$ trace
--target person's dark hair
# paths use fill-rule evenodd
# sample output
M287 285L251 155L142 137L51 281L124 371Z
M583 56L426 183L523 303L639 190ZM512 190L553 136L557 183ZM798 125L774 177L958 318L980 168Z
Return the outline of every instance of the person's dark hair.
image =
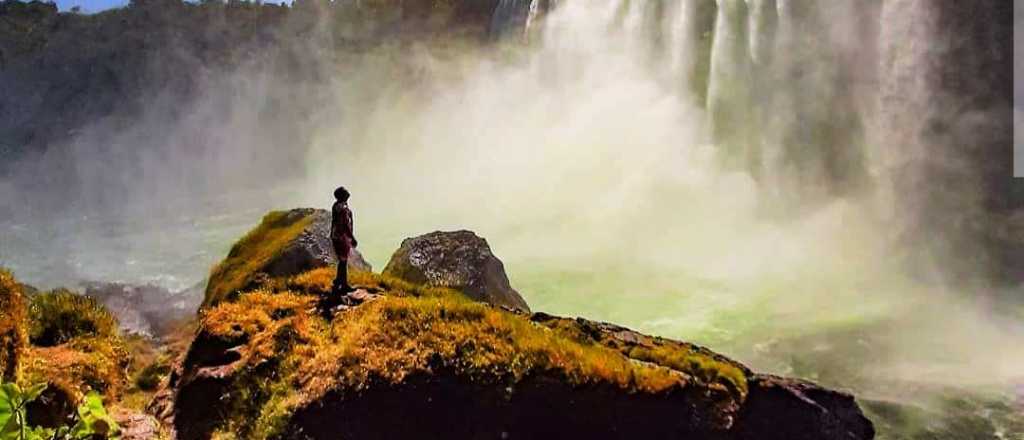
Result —
M334 192L334 196L336 200L343 201L347 201L351 195L346 188L342 187L338 187Z

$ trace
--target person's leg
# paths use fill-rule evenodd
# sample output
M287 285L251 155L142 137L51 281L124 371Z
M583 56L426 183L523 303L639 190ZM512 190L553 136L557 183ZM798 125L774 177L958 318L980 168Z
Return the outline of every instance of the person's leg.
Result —
M348 270L347 269L347 260L339 260L338 265L336 278L334 282L334 289L336 294L343 295L351 291L351 287L349 285L347 277Z

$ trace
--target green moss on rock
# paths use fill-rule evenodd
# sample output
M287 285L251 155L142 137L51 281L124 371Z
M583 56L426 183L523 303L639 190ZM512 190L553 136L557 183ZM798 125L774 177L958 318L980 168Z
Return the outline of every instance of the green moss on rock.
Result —
M210 275L202 307L206 308L237 298L239 291L250 287L265 266L284 251L288 244L297 238L313 222L315 210L295 210L291 211L275 211L266 215L258 226L247 234L232 247L226 259L214 267Z
M626 355L621 348L531 320L529 315L510 312L474 301L454 290L417 286L392 278L363 272L354 282L358 287L383 293L383 297L348 310L328 323L312 311L313 296L328 286L334 270L325 268L266 284L263 289L243 294L235 301L222 303L202 313L199 334L186 361L179 404L179 432L184 429L183 438L204 437L194 427L201 426L246 438L271 438L291 430L295 412L331 400L356 399L375 390L402 386L415 378L437 375L467 383L504 389L541 376L570 388L608 389L621 396L665 396L685 394L709 427L727 427L746 396L744 369L691 347L675 354L667 344L646 354ZM206 402L199 398L218 386L229 399ZM189 413L201 418L225 413L223 420L188 420ZM200 404L195 412L181 407ZM224 406L211 412L209 404ZM231 354L215 348L228 348Z

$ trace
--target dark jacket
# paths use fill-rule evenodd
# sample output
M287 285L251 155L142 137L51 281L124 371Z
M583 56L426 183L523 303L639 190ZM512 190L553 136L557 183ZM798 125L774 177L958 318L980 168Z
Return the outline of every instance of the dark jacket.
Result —
M339 259L347 259L348 255L352 248L358 245L353 233L353 220L352 213L347 204L336 200L332 208L332 217L331 240Z

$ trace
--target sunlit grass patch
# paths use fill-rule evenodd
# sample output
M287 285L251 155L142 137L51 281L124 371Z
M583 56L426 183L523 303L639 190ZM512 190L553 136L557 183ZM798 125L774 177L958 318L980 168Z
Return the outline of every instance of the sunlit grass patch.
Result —
M32 347L25 357L23 379L26 384L48 382L67 394L76 402L91 390L115 399L123 392L127 383L128 353L119 339L111 338L83 337L58 346L46 347Z
M626 390L656 393L686 385L686 378L663 367L635 363L617 352L597 345L584 344L565 338L520 316L457 296L433 297L408 297L392 296L362 306L342 316L332 329L333 349L321 352L299 371L321 371L335 383L323 383L321 374L305 376L303 382L310 385L310 395L316 395L331 388L356 390L380 380L397 383L414 373L429 373L439 367L476 381L514 383L532 374L554 374L575 385L609 383Z
M514 387L520 380L537 375L556 377L573 386L602 385L614 386L628 393L667 393L722 380L726 373L719 372L710 360L687 358L686 368L656 364L671 357L660 352L634 359L602 344L579 340L529 320L528 316L513 313L474 301L454 291L421 287L371 273L360 273L352 284L383 290L383 297L346 311L328 322L313 311L314 299L306 293L317 290L333 277L333 270L324 267L287 280L278 287L296 290L256 290L207 310L201 316L200 331L218 339L240 345L237 373L234 379L230 415L219 430L247 438L265 438L282 429L296 408L331 393L349 396L382 384L400 384L411 376L422 374L453 374L471 382Z
M244 438L265 438L278 428L285 415L290 413L300 395L296 389L295 368L300 359L326 347L327 323L310 312L315 300L311 297L290 292L273 292L262 290L241 295L235 302L226 302L205 311L200 318L200 331L220 340L237 341L243 344L239 360L244 366L234 381L230 415L221 432Z
M377 292L385 292L389 295L400 296L433 297L454 295L460 297L465 295L455 290L441 287L433 287L414 284L398 278L365 271L349 270L349 282L353 287L371 290ZM322 294L330 292L336 273L336 268L330 267L324 267L309 271L282 281L271 281L266 285L272 290L278 290L306 294Z
M742 366L698 346L650 337L654 345L631 346L613 343L610 336L592 337L572 320L562 319L564 326L532 320L531 316L508 311L475 301L452 289L426 287L371 272L351 271L350 284L382 296L340 313L327 321L315 310L316 296L330 291L336 272L334 267L322 267L294 276L263 280L258 288L204 310L199 317L199 333L233 347L238 357L231 361L231 400L218 432L241 438L266 438L280 432L297 409L328 395L353 396L375 387L400 385L411 378L441 374L452 375L468 382L506 387L513 391L520 381L539 376L556 378L571 386L609 386L627 393L655 394L696 391L694 404L714 412L743 404L747 394L746 370Z
M28 305L28 321L23 324L29 344L21 358L21 382L25 384L50 383L76 403L89 391L96 391L112 398L119 396L126 387L129 355L124 342L120 335L117 322L111 313L94 299L76 294L63 288L52 291L33 295Z
M695 383L701 386L728 390L738 402L742 402L748 393L747 370L742 365L694 344L675 341L633 333L626 329L614 326L604 331L597 331L592 328L603 324L587 321L580 321L564 318L547 317L539 319L545 326L553 329L562 337L586 343L598 344L612 349L631 359L660 365L685 374ZM623 333L628 335L616 336Z

